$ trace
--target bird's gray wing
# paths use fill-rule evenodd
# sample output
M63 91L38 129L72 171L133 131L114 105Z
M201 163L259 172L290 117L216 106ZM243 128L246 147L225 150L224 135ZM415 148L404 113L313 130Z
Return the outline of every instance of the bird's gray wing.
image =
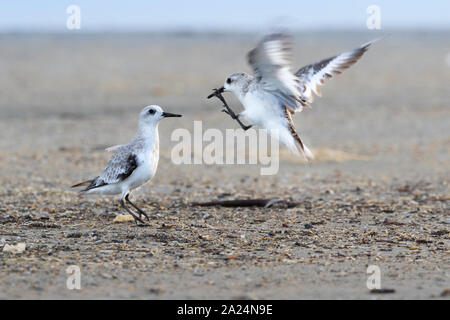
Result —
M258 87L263 90L269 92L278 98L280 105L286 106L293 111L300 111L306 102L301 95L301 88L299 80L289 69L291 48L291 41L288 35L281 33L276 33L265 36L254 49L249 52L247 56L250 66L251 64Z
M317 86L323 84L325 80L337 74L340 74L344 70L348 68L359 60L364 53L368 50L369 46L377 40L375 40L365 44L360 47L323 60L316 63L305 66L298 70L295 74L300 79L300 84L303 88L302 93L303 98L309 103L313 102L314 97L313 93L318 96L322 96Z
M105 185L118 183L124 180L129 177L138 166L138 162L136 154L126 146L122 146L112 155L107 164L102 174L94 179L91 183L86 189L87 190L100 187Z

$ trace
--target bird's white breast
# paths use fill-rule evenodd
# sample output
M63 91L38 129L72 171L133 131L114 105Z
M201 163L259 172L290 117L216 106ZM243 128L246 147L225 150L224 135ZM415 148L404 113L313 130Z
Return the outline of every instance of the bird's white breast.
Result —
M269 123L275 120L283 120L282 108L276 98L273 97L269 94L261 93L257 91L249 91L246 95L241 98L241 102L245 109L241 114L248 121L252 124L254 124L262 128L270 128Z
M137 157L138 163L138 167L134 171L127 181L130 189L136 188L144 184L151 179L152 179L156 172L159 159L159 141L155 140L152 145L144 151L140 152Z

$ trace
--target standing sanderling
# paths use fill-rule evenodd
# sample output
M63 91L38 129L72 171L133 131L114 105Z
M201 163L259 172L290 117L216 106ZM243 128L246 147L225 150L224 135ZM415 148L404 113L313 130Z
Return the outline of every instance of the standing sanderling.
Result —
M254 76L243 73L233 73L227 77L223 86L212 93L208 99L216 95L224 104L224 111L237 121L244 131L252 127L243 124L239 119L241 115L249 122L262 128L278 132L279 140L295 153L301 151L307 161L313 159L313 153L305 146L295 128L291 117L296 111L300 112L303 108L313 101L313 93L320 96L318 85L323 84L324 80L340 73L345 69L356 63L374 41L370 42L352 50L301 68L294 74L289 70L290 58L290 38L287 34L278 33L265 36L254 49L249 52L247 58L254 72ZM225 102L222 93L228 91L232 91L246 109L241 113L236 115Z
M158 124L161 119L165 117L181 117L181 115L163 112L162 108L156 105L152 105L146 107L140 112L138 130L136 135L128 144L115 146L107 149L109 151L116 151L109 160L102 174L91 180L85 181L72 186L75 187L87 186L80 193L112 195L121 194L120 204L134 219L136 223L139 222L144 223L141 218L142 214L149 221L148 215L129 200L129 195L132 190L139 187L147 182L155 175L159 158L159 143ZM125 201L135 208L139 215L137 216L125 205Z

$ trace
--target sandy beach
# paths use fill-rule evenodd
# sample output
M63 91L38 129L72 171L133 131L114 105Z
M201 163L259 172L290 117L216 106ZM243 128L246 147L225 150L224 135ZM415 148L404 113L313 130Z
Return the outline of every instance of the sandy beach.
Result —
M251 72L244 57L258 39L258 35L214 34L0 34L0 299L99 299L103 298L140 299L446 299L450 298L450 198L449 194L450 162L450 62L450 33L410 33L398 32L375 44L357 64L321 87L323 98L316 98L311 108L295 115L294 121L305 142L317 156L310 164L281 148L279 171L276 175L261 176L259 165L176 165L171 160L171 133L178 128L193 130L195 121L201 120L204 128L237 128L237 124L222 112L219 101L205 99L212 89L222 85L226 75L238 71ZM183 114L184 118L163 120L160 125L161 157L156 178L133 194L132 199L151 216L148 226L137 226L132 222L113 222L121 212L117 197L82 197L69 188L72 184L99 175L110 155L104 148L129 141L135 133L139 110L149 104L160 104L166 111ZM370 33L321 33L296 33L293 62L296 68L356 47L376 37ZM256 198L279 199L299 203L293 208L278 206L237 208L192 206L192 202ZM395 292L383 294L371 293L366 284L368 265L377 265L381 271L381 287ZM66 267L77 265L81 271L81 290L68 290ZM26 243L26 250L17 254L3 251L5 246ZM225 96L234 109L243 110L237 100L229 94Z

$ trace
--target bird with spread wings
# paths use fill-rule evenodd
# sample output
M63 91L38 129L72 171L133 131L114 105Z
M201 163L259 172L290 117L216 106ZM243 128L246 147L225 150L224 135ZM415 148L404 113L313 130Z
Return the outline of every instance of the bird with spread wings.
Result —
M278 130L280 141L293 151L298 151L302 152L306 160L311 160L314 156L301 140L292 120L292 114L302 111L304 107L313 102L314 95L321 96L319 86L324 84L325 80L337 75L357 62L375 40L367 43L357 48L300 68L297 72L292 73L290 69L291 59L291 37L283 33L275 33L265 36L247 56L248 62L253 70L254 76L243 73L233 73L227 77L223 86L212 93L208 98L216 96L224 103L224 111L237 121L245 131L255 124L262 128ZM243 105L245 109L242 113L236 114L227 104L221 93L228 91L233 92ZM244 125L240 119L242 115L251 125Z

